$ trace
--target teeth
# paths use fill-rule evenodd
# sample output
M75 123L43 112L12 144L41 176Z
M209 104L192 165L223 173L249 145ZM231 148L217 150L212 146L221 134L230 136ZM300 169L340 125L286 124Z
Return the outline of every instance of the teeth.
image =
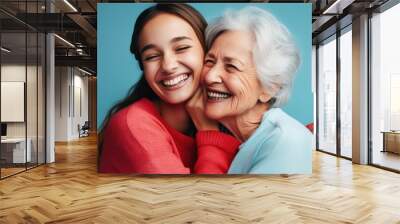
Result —
M181 82L187 79L188 77L188 75L187 74L183 74L181 75L180 75L170 80L166 80L162 81L162 84L169 87L176 85Z
M213 98L221 98L226 99L224 98L229 98L230 96L229 94L217 92L207 91L207 93L208 97Z

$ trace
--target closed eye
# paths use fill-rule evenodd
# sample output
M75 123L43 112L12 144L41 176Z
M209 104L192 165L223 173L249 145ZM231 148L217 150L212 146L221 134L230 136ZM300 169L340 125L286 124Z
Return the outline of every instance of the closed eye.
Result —
M176 49L177 52L183 52L188 49L192 47L188 45L184 46L181 46L177 48Z
M226 64L226 68L230 70L235 69L233 70L240 71L235 65L231 64Z
M144 61L152 61L156 60L159 56L160 55L148 55L150 56L146 56L144 57Z

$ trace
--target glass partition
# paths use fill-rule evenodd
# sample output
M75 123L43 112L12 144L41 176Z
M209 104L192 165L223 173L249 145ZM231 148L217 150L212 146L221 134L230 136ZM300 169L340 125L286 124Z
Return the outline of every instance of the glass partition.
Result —
M26 170L26 162L30 162L31 150L27 150L26 133L26 81L27 69L26 62L27 58L26 37L26 32L3 33L1 35L1 45L2 47L1 58L1 122L6 128L6 133L2 133L1 146L1 175L4 177Z
M37 165L38 147L37 141L38 123L37 125L38 119L37 120L38 115L37 111L38 103L37 101L38 95L37 81L38 77L38 47L37 49L38 41L38 34L35 32L28 32L27 35L27 53L28 51L27 60L27 97L26 101L27 105L26 111L27 109L27 149L31 151L30 156L31 157L27 164L28 168L32 167Z
M45 163L45 63L46 56L45 47L46 42L44 34L27 24L13 17L13 14L6 14L0 11L0 43L1 49L0 64L1 98L0 97L1 124L0 165L0 178L4 178L36 166ZM15 10L16 17L25 15L22 13L43 13L43 9L44 1L21 1L5 2L1 1L0 6Z
M46 43L45 34L41 33L38 33L38 62L37 69L38 67L37 82L37 103L38 101L37 110L37 132L38 130L37 139L37 148L38 146L37 155L37 161L39 165L45 163L46 154L45 149L45 104L45 95L46 91L45 90L46 86L45 81L46 81L45 76L46 55L45 48Z

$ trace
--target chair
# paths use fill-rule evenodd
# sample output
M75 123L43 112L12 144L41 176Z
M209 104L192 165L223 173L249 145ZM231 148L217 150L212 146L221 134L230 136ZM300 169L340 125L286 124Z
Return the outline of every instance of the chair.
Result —
M89 121L85 121L84 125L80 126L78 123L78 126L79 138L83 137L87 137L89 134L90 124L89 126Z

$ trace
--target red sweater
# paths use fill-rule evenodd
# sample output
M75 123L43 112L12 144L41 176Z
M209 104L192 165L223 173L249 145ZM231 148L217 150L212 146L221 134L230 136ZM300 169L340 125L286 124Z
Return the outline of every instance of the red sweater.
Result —
M130 173L153 174L187 174L191 173L206 174L223 174L227 172L232 161L238 149L240 142L231 136L217 131L201 131L197 133L195 139L189 136L184 135L171 127L162 119L155 106L149 99L141 99L113 115L104 133L103 147L99 167L99 172L110 173Z

